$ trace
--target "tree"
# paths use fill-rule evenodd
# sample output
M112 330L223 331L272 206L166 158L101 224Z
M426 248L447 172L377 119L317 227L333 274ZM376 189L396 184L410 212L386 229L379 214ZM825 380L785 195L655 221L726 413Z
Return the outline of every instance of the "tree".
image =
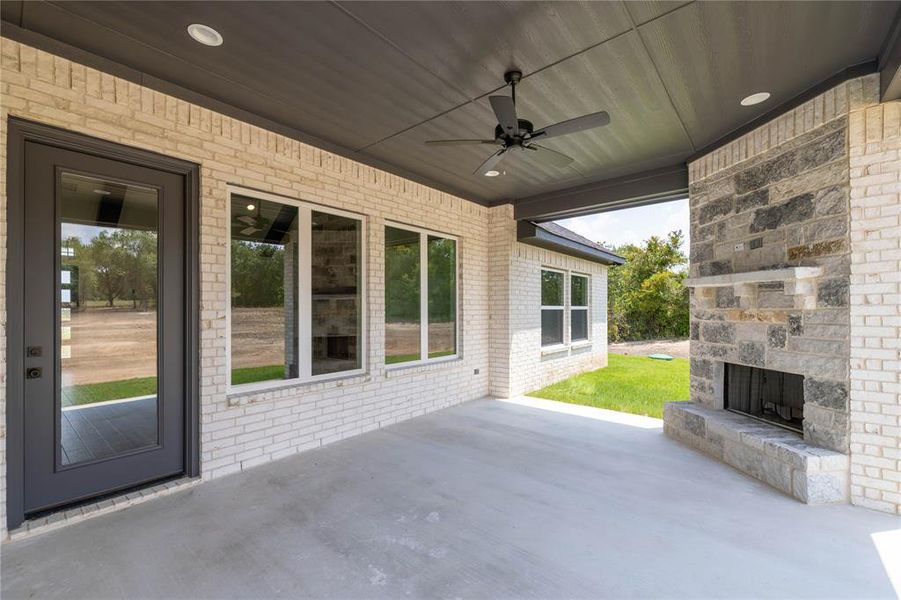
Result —
M626 264L610 269L608 280L608 334L611 341L632 340L687 336L689 328L688 292L682 283L686 273L678 268L687 263L687 259L680 249L684 237L681 231L673 231L664 238L653 236L640 245L628 244L619 247L614 250L626 259Z
M284 285L285 279L285 245L269 243L238 240L231 240L231 277L232 305L236 307L272 307L283 306L285 301ZM287 247L294 249L293 244Z
M122 296L124 292L128 258L126 253L116 239L105 231L101 233L92 239L90 246L96 281L97 291L101 298L107 302L107 306L113 307L116 299Z

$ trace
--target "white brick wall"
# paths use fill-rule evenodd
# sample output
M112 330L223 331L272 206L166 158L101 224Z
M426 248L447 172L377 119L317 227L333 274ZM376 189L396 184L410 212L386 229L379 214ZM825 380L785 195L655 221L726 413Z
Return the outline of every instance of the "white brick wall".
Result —
M851 206L850 226L852 255L851 268L851 495L852 503L901 515L901 101L862 108L849 115Z
M517 346L516 361L510 361L510 342L532 344L528 332L539 326L538 305L511 318L502 312L513 302L519 307L525 292L509 286L512 273L537 285L539 263L569 265L598 274L594 281L595 314L605 319L606 281L592 264L517 245L508 235L515 230L510 206L489 209L369 167L7 39L2 39L2 80L0 84L0 280L0 325L5 325L7 117L18 116L201 164L201 338L200 342L201 470L207 480L490 393L509 395L512 379L516 390L534 389L554 377L606 362L606 328L602 322L594 323L594 347L589 360L585 355L541 363L538 347ZM350 379L301 385L249 395L226 396L226 358L226 184L234 184L364 214L367 221L368 373ZM386 218L459 236L461 360L389 371L384 368L384 223ZM6 467L4 427L0 432L0 535L5 531ZM6 333L0 334L0 382L5 381ZM5 414L5 384L0 386L0 413ZM513 325L529 339L512 338ZM534 369L526 355L543 367Z
M492 352L492 357L499 357L492 365L492 394L503 397L511 397L535 390L583 371L605 367L607 363L607 267L596 263L552 252L516 241L516 227L512 217L512 206L492 208L491 243L499 248L492 255L492 272L497 273L504 284L492 301L492 306L507 305L506 314L499 319L492 313L492 348L507 348L506 352ZM540 270L544 267L590 275L590 345L542 355L541 346L540 305ZM569 331L569 310L564 310L564 330ZM569 285L567 277L565 304L569 305Z

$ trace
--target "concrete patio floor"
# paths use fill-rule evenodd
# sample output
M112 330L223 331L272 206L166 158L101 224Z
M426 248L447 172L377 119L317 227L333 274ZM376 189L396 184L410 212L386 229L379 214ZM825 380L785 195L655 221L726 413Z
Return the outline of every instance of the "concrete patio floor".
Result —
M896 558L887 547L897 542L899 519L851 506L808 507L664 437L658 421L536 400L515 403L487 400L468 403L202 485L166 497L2 547L2 598L264 598L275 597L392 598L803 597L890 598L896 596L887 570Z

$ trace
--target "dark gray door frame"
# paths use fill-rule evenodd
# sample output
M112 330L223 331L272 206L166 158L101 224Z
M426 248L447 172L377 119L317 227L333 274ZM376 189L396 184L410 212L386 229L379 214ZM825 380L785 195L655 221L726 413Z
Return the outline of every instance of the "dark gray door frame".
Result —
M6 276L7 316L7 384L6 422L7 440L7 527L11 531L24 521L24 322L24 222L25 142L34 142L168 172L184 176L186 205L184 218L186 247L185 284L185 312L187 323L185 334L185 440L185 476L197 477L200 471L199 458L199 266L200 262L199 229L199 168L197 164L38 123L12 117L8 121L8 183L7 236L8 252Z

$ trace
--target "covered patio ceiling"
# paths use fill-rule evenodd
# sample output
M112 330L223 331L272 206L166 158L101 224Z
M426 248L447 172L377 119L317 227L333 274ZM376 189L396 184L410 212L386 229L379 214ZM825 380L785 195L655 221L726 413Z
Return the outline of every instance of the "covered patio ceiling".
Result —
M669 198L686 187L685 160L829 78L874 72L896 44L899 2L597 2L589 3L459 2L312 2L294 3L216 2L6 2L2 4L4 35L44 48L341 154L487 205L510 201L520 206L516 217L537 219ZM424 147L427 138L492 138L495 122L487 96L503 92L503 73L514 66L525 73L517 95L520 116L541 126L599 110L610 112L610 126L547 141L547 145L576 159L571 167L555 167L518 152L506 161L504 176L489 178L471 174L492 150L491 146ZM185 32L190 23L210 24L224 36L224 45L213 48L196 44ZM769 101L750 107L740 106L740 99L760 90L772 93Z

